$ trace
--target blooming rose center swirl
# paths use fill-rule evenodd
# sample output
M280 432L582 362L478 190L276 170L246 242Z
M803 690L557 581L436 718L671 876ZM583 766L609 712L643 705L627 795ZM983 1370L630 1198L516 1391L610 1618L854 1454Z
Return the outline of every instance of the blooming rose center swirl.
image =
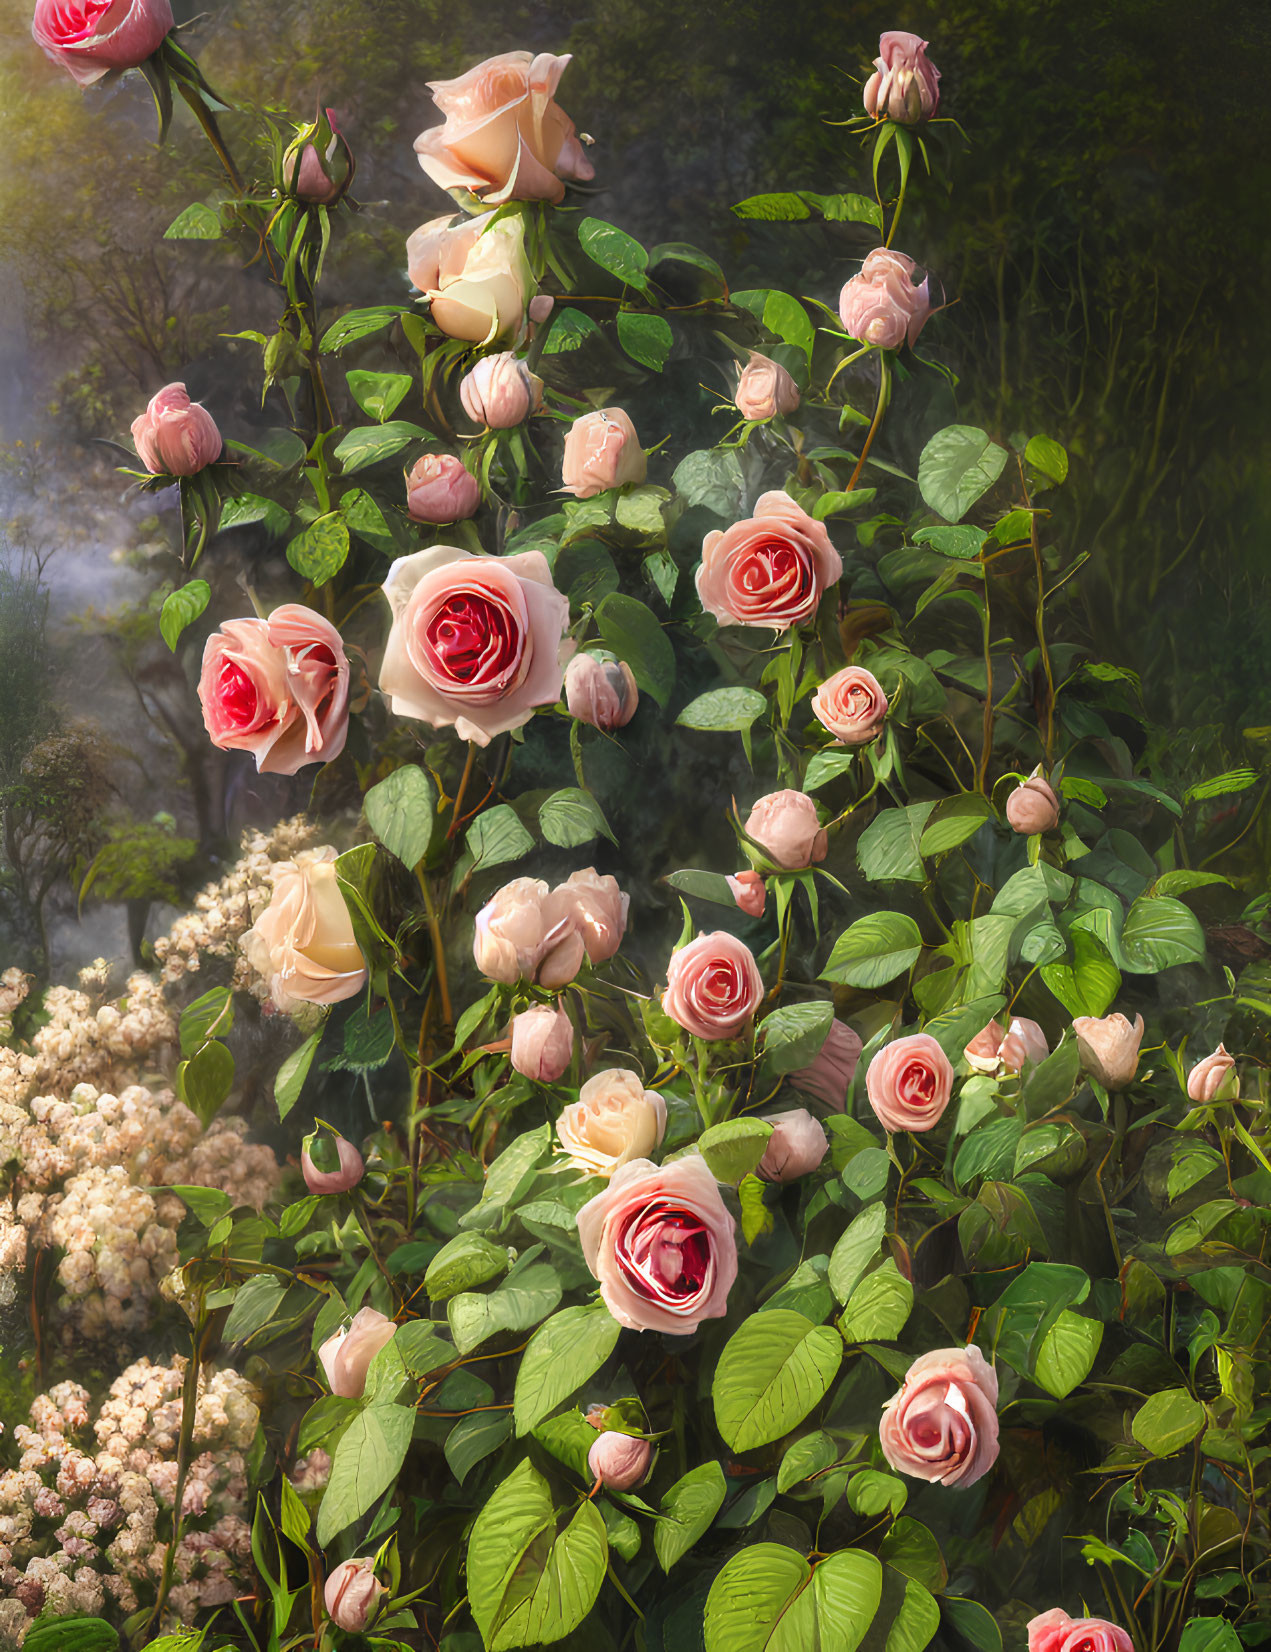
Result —
M967 1410L965 1398L955 1384L950 1384L943 1395L929 1394L925 1400L916 1397L905 1410L903 1426L906 1439L916 1453L928 1461L957 1463L965 1460L974 1446L975 1432Z
M936 1075L929 1066L919 1061L910 1061L901 1071L898 1081L898 1092L906 1103L916 1108L927 1109L934 1105L936 1097Z
M259 696L256 686L247 670L235 660L225 659L222 663L218 682L217 701L227 720L240 730L251 730L261 721Z
M744 985L740 969L731 961L720 958L712 961L691 989L691 999L696 1009L708 1018L716 1018L736 1014L740 1003L744 1000Z
M715 1266L706 1225L692 1210L658 1199L632 1214L619 1231L615 1247L615 1257L625 1280L640 1294L670 1308L691 1303L709 1289Z
M53 8L50 20L51 31L58 39L67 44L91 38L103 16L110 10L114 0L66 0Z
M407 628L407 646L411 662L425 679L447 695L481 703L498 700L516 686L529 668L532 646L525 600L512 577L509 590L493 579L450 585L431 599L422 581L410 605L416 609Z
M770 609L774 596L781 596L793 608L800 608L815 596L815 580L810 560L802 549L783 539L773 538L751 545L738 559L730 580L738 597L752 600L758 608Z

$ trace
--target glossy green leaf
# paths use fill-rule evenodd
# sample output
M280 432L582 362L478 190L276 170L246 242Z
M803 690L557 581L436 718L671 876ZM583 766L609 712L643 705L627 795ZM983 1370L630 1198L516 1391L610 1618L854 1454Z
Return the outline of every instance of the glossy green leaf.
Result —
M409 869L413 869L427 853L433 831L436 801L434 786L429 776L415 764L405 764L369 790L363 801L368 823L385 847Z
M723 1503L727 1488L722 1468L717 1461L710 1460L692 1469L671 1486L662 1499L660 1518L654 1529L654 1548L660 1566L665 1573L689 1551L710 1526Z
M953 424L936 433L927 443L919 459L918 482L923 499L931 509L951 523L957 523L986 491L998 480L1006 464L1008 451L979 428Z
M746 1451L778 1439L805 1418L826 1394L842 1363L843 1347L837 1333L790 1310L775 1310L751 1317L734 1333L719 1359L712 1386L716 1423L725 1442L735 1451Z
M413 1433L415 1414L413 1407L393 1404L380 1404L367 1407L352 1419L336 1447L329 1479L318 1515L317 1542L324 1548L349 1525L362 1517L393 1483L403 1463Z
M864 989L877 988L913 967L921 953L922 937L917 923L908 915L894 912L868 914L850 925L838 938L820 975L821 979Z
M195 579L173 591L165 598L160 612L159 627L163 639L171 651L175 652L177 643L183 631L204 612L210 599L210 586L205 580Z
M603 1304L567 1307L551 1317L534 1333L521 1359L516 1379L513 1414L517 1435L527 1434L583 1385L603 1366L616 1345L621 1328Z

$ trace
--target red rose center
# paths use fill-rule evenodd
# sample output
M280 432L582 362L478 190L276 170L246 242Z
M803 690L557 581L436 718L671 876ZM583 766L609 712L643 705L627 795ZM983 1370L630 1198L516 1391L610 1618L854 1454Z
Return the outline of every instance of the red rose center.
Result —
M225 661L221 670L218 696L220 705L228 720L240 727L250 727L258 716L259 698L256 687L247 671L235 661Z
M900 1090L906 1101L912 1104L930 1106L934 1104L936 1088L936 1078L934 1072L923 1063L913 1062L905 1067L900 1077Z
M640 1294L663 1303L683 1302L698 1297L708 1282L712 1261L710 1238L702 1222L692 1211L655 1204L635 1214L616 1246L616 1258L626 1279Z
M520 628L509 609L478 592L460 592L448 598L438 607L425 627L426 647L446 678L465 685L483 683L516 669L525 645Z
M806 557L787 541L772 539L756 544L740 563L739 582L746 594L761 595L776 588L794 587L800 595L812 588L811 571Z
M113 0L66 0L52 9L48 21L50 33L63 43L68 44L88 39L93 36L102 17L110 10Z

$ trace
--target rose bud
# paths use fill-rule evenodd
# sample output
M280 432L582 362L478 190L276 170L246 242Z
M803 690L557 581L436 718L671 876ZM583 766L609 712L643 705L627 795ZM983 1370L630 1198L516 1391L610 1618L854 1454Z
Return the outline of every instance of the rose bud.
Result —
M567 1106L556 1123L556 1134L571 1166L592 1175L609 1176L622 1165L635 1159L645 1159L661 1142L666 1128L666 1103L658 1092L646 1090L639 1075L627 1069L611 1069L597 1073L581 1086L578 1101Z
M321 1195L346 1193L359 1184L364 1174L363 1156L354 1145L342 1136L323 1131L313 1132L302 1148L301 1165L305 1183L311 1193ZM315 1153L319 1162L315 1163Z
M1142 1016L1137 1014L1132 1025L1123 1014L1114 1013L1101 1018L1078 1017L1073 1022L1084 1070L1109 1090L1118 1090L1127 1086L1133 1079L1137 1070L1140 1045L1145 1030Z
M885 1405L879 1426L879 1442L884 1457L895 1471L932 1483L961 1487L969 1486L990 1470L998 1456L998 1381L994 1371L976 1346L936 1350L919 1357L909 1368L900 1391Z
M1194 1103L1207 1104L1219 1100L1234 1099L1239 1088L1234 1076L1235 1059L1221 1042L1216 1050L1191 1069L1187 1082L1187 1095Z
M778 633L813 620L824 591L842 577L842 561L823 524L810 517L786 492L770 490L757 500L752 517L706 534L695 582L701 606L722 626L737 625L770 628Z
M563 901L550 906L550 892L545 881L519 877L502 886L476 915L473 949L477 968L489 979L509 984L523 978L555 990L573 980L586 957L585 941L572 909Z
M446 454L427 453L418 460L407 476L407 506L411 519L430 524L442 524L469 518L475 514L481 503L480 483L457 456Z
M763 1121L772 1124L773 1130L764 1154L757 1167L757 1175L768 1181L784 1184L808 1174L819 1166L829 1149L829 1143L823 1126L806 1109L796 1109L777 1115L762 1115Z
M827 831L821 827L815 803L812 798L801 792L783 790L760 798L753 806L744 826L745 835L759 845L776 865L787 870L806 869L810 864L824 860L828 846Z
M813 1095L833 1111L842 1112L862 1053L862 1041L852 1028L837 1019L832 1022L824 1043L809 1067L789 1074L788 1081L793 1087Z
M359 1633L366 1630L373 1620L381 1597L388 1589L374 1577L374 1558L345 1560L335 1568L326 1581L323 1598L328 1616L337 1627L349 1633Z
M902 31L886 31L879 40L879 56L875 61L875 72L866 83L863 96L865 110L872 117L908 125L933 117L938 107L940 72L925 56L928 43L916 35Z
M876 678L863 667L849 666L835 673L818 688L810 704L815 716L834 737L838 745L863 745L875 739L880 731L888 709L887 698Z
M147 471L156 475L192 476L219 459L223 446L222 437L211 415L199 404L191 402L184 383L172 383L152 396L145 412L132 421L131 433L139 456Z
M487 213L452 227L448 216L435 219L421 226L407 239L406 250L409 277L429 301L431 318L448 337L482 344L504 335L518 336L525 330L527 302L533 293L534 279L524 247L524 222L519 214L494 221L494 213Z
M878 1051L871 1060L866 1077L867 1096L875 1113L888 1132L910 1131L915 1133L930 1130L938 1123L951 1098L954 1073L948 1058L934 1036L920 1033L894 1040Z
M397 1327L395 1322L373 1308L363 1307L353 1318L350 1324L333 1334L318 1348L318 1355L333 1395L345 1398L360 1398L364 1392L367 1373L373 1357L394 1337Z
M284 1013L303 1003L329 1004L345 1000L364 990L368 974L336 876L334 848L326 847L318 851L303 851L295 862L277 862L272 869L274 892L269 906L252 928L241 936L239 944L251 967L268 982L271 1000Z
M973 1070L985 1074L997 1074L1003 1071L1020 1073L1026 1064L1035 1064L1047 1058L1049 1050L1044 1033L1036 1022L1023 1018L1014 1018L1007 1033L995 1019L964 1048L964 1057Z
M668 966L668 984L662 995L663 1010L689 1034L709 1041L730 1038L741 1032L763 1001L763 982L753 955L741 941L723 930L698 936L674 953Z
M617 952L625 933L630 902L630 897L620 889L614 876L597 874L594 868L585 868L572 873L568 879L553 890L547 904L548 915L555 920L568 919L582 938L587 958L593 965L606 961ZM551 985L539 971L540 984Z
M647 473L647 459L630 418L622 408L611 407L587 414L574 421L566 437L562 466L563 489L581 500L630 483L643 483Z
M511 1063L516 1071L536 1082L553 1083L561 1077L571 1064L574 1042L574 1028L568 1014L558 1007L535 1005L513 1017L511 1024Z
M66 69L81 86L94 83L110 72L138 67L156 52L175 24L169 0L37 0L31 34L50 60Z
M727 875L726 880L738 908L749 916L758 917L762 915L766 901L766 890L763 878L756 870L748 869L733 875Z
M339 129L334 112L328 108L317 120L298 129L297 137L289 147L283 159L283 178L294 195L306 204L332 206L342 198L351 183L355 169L352 151Z
M848 280L840 292L839 313L844 330L853 338L882 349L897 349L907 341L911 349L933 311L928 277L919 284L914 283L915 261L906 254L879 247L867 254L859 273Z
M638 1486L647 1475L653 1455L653 1447L650 1441L620 1432L608 1430L599 1434L588 1453L588 1466L594 1478L610 1491L627 1492Z
M638 690L633 673L627 663L610 658L602 658L593 653L581 652L573 657L566 668L564 682L566 705L571 715L580 722L608 731L624 726L632 720L638 705Z
M1008 798L1005 810L1008 822L1015 832L1024 835L1044 833L1057 825L1059 817L1059 799L1042 775L1039 766L1028 779L1017 786Z
M495 429L507 429L518 425L542 407L543 383L514 352L506 351L483 357L463 378L460 385L460 400L465 411L474 422Z
M1026 1626L1028 1652L1135 1652L1132 1639L1126 1631L1106 1620L1095 1618L1072 1619L1061 1608L1054 1608L1031 1619Z
M784 367L764 355L752 351L747 365L741 372L734 400L743 417L752 421L763 421L778 415L790 415L800 406L800 394L794 380Z

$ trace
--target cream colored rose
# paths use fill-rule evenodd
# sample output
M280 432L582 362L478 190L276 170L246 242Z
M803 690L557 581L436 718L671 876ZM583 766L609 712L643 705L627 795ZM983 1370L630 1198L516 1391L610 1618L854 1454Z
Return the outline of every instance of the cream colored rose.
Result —
M432 320L448 337L483 344L501 336L519 337L526 325L526 308L535 288L524 245L524 223L518 215L493 222L494 214L488 213L452 227L448 216L432 220L417 229L406 242L408 276L429 301Z
M663 1139L666 1123L666 1103L658 1092L646 1090L638 1074L624 1069L611 1069L596 1074L581 1087L578 1101L567 1106L557 1122L556 1135L572 1166L594 1175L609 1177L621 1164L648 1157Z
M272 1001L282 1011L291 1011L302 1003L330 1004L352 997L366 986L367 971L335 872L336 850L328 847L273 867L274 894L268 908L239 942L252 968L267 980Z

